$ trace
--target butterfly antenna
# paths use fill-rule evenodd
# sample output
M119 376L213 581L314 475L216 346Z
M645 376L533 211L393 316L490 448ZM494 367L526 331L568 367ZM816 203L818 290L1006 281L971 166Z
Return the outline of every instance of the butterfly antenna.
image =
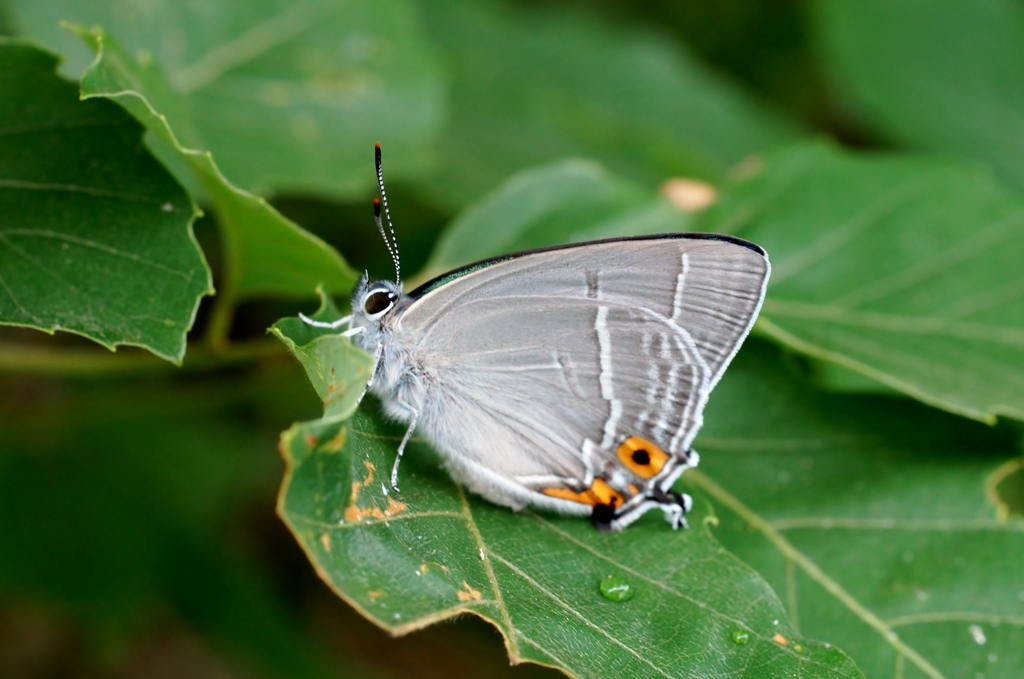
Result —
M400 265L397 241L388 208L383 178L381 156L381 148L378 142L375 146L375 164L379 188L382 200L374 199L375 220L394 262L396 270L396 285L400 284ZM391 239L389 240L382 223L381 216L381 202L383 202L384 213L388 223Z

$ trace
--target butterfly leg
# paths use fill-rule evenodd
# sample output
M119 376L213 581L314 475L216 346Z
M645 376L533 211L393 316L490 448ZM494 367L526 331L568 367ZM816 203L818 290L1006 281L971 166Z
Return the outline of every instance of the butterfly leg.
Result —
M672 525L674 530L680 527L689 528L684 515L692 509L692 498L688 495L677 492L673 490L663 491L659 487L654 494L654 499L658 504L664 513L666 518Z
M671 490L666 492L656 487L640 502L633 507L625 506L621 512L606 511L607 516L600 516L596 506L592 520L599 530L620 530L626 527L638 519L648 511L655 508L661 508L667 520L671 523L674 530L680 527L689 527L684 516L692 507L692 499L687 495Z
M352 318L352 314L338 319L332 322L323 322L314 320L306 316L301 311L298 315L301 320L308 325L315 327L334 329L338 328L342 325L351 323Z
M391 486L397 493L399 490L397 479L399 464L403 455L404 450L412 435L417 423L419 415L419 411L415 409L409 408L412 413L412 417L410 423L398 449L396 458L391 475Z

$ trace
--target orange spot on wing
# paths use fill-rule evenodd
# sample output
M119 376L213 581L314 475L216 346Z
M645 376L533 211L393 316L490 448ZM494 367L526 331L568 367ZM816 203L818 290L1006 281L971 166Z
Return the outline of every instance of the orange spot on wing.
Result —
M589 489L579 492L563 488L549 488L541 489L541 493L550 496L592 506L604 504L617 507L624 503L624 498L619 492L609 486L603 479L596 478Z
M639 436L631 436L620 445L617 450L617 457L624 466L639 477L645 479L650 479L660 472L671 457L653 443Z
M539 491L544 494L553 497L593 506L599 503L597 498L589 489L581 492L578 492L563 488L546 488Z
M624 498L620 493L609 486L603 479L597 478L591 486L591 490L598 499L599 504L609 505L614 508L621 506L624 502Z

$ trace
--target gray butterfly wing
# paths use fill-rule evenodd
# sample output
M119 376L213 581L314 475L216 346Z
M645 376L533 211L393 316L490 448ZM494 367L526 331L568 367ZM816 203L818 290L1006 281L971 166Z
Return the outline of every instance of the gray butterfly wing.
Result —
M536 489L580 482L615 465L615 446L633 434L651 440L671 455L685 451L699 428L706 398L751 327L762 300L769 271L768 259L755 245L670 234L662 237L597 242L520 255L473 270L427 291L400 316L400 332L415 341L417 360L430 372L430 385L419 428L450 460L464 482L491 499L514 505L535 500Z

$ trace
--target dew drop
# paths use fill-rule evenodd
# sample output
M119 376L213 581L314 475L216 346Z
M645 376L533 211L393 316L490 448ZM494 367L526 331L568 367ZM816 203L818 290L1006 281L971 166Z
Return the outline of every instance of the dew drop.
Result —
M611 601L618 602L622 602L627 601L634 596L634 591L630 584L622 576L616 575L608 575L600 581L599 588L602 596Z
M740 645L746 645L749 641L749 632L742 630L734 630L731 634L731 639L735 644Z

